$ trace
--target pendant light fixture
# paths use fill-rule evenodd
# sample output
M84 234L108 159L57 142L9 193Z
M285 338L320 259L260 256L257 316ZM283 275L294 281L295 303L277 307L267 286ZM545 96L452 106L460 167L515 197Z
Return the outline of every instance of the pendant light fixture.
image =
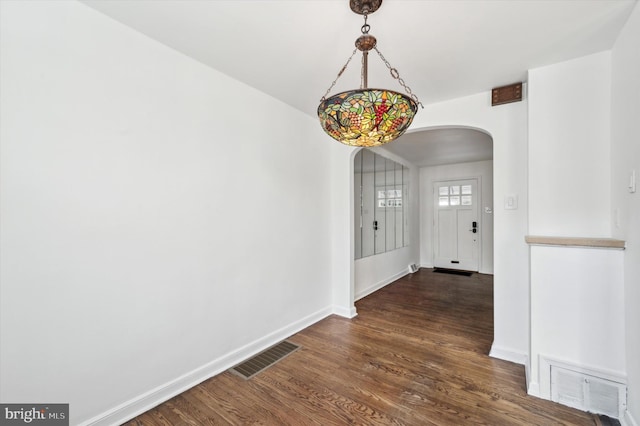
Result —
M392 67L376 47L377 39L369 33L370 27L367 23L368 14L375 12L380 6L383 0L350 0L350 6L353 12L364 16L364 24L361 28L362 35L355 41L355 49L321 100L318 109L318 115L322 127L328 135L344 144L352 146L371 147L385 144L401 136L410 125L417 110L418 105L422 106L417 97L400 77L398 71ZM368 52L374 49L390 71L392 77L398 81L406 91L406 95L392 90L368 88ZM362 53L361 86L359 90L351 90L339 93L327 98L327 96L347 67L352 58L359 49Z

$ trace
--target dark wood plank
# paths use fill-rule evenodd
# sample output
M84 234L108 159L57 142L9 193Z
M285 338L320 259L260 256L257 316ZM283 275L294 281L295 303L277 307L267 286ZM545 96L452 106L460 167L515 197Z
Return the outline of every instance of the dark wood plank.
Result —
M493 337L493 281L491 276L475 274L470 277L434 273L429 269L422 269L357 302L358 316L351 320L332 315L288 339L303 348L247 381L226 371L130 421L127 425L201 425L246 424L283 425L334 425L355 424L378 425L451 425L474 424L497 425L600 425L597 416L526 395L523 366L488 357Z

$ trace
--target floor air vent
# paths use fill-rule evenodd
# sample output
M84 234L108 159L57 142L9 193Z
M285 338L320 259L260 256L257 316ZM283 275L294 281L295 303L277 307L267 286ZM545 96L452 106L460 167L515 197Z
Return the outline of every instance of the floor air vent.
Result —
M279 361L300 348L299 346L287 341L283 341L234 367L229 370L247 380Z
M551 386L552 396L551 400L578 409L608 416L614 418L619 418L626 408L626 385L601 378L551 365Z

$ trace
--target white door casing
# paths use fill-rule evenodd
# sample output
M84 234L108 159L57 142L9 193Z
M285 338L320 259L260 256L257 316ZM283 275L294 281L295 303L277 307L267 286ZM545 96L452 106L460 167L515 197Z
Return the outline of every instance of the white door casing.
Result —
M481 225L479 221L480 215L480 199L478 191L478 178L465 179L434 182L434 267L471 271L479 271L479 257Z

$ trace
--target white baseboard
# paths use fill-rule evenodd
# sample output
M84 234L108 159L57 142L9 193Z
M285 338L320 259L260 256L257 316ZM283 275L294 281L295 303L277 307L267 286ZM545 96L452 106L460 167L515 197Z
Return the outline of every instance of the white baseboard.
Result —
M365 289L358 292L355 296L356 301L373 293L378 290L395 281L411 273L406 269L405 269L389 277L374 284Z
M156 388L142 394L130 400L81 423L80 426L106 426L119 425L137 416L181 393L251 357L330 315L334 312L331 306L314 313L253 342L208 363Z
M334 305L332 309L332 313L349 319L353 318L358 315L355 306L351 306L350 308Z
M528 355L525 358L524 366L525 368L525 382L528 390L530 384L532 381L531 373L530 368L531 370L531 364Z
M640 424L635 420L630 412L631 411L626 410L625 413L624 417L620 419L621 425L624 426L640 426Z
M511 362L522 365L526 365L527 355L522 353L511 350L497 346L494 344L491 348L489 355L491 357Z

